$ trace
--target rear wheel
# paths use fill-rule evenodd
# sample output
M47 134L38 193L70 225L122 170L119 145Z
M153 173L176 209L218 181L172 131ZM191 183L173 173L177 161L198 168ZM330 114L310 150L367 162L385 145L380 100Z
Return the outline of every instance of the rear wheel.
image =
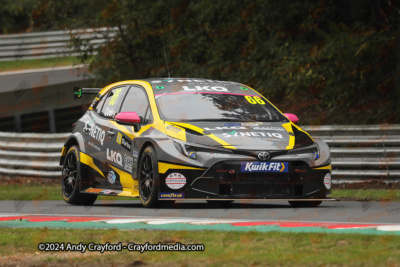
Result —
M145 149L140 159L138 174L139 190L139 194L141 201L142 205L147 208L152 208L156 207L159 203L158 199L159 183L159 177L157 159L156 155L155 150L152 146L145 147Z
M78 205L91 205L97 200L97 195L91 194L84 194L79 192L79 184L82 178L82 167L80 162L79 153L79 148L76 146L72 146L68 151L65 157L62 172L61 184L62 194L63 198L66 203Z

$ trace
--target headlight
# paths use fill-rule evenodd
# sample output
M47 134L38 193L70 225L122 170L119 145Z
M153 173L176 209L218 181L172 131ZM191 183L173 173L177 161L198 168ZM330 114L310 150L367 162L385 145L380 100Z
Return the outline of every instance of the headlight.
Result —
M320 157L320 153L318 143L313 143L311 146L299 148L297 149L293 149L288 151L288 154L313 154L315 160L319 159Z
M196 153L200 152L213 153L223 153L228 154L232 153L232 151L225 149L216 149L203 146L195 145L184 143L180 142L182 141L173 140L173 142L178 151L189 158L193 159L197 159Z

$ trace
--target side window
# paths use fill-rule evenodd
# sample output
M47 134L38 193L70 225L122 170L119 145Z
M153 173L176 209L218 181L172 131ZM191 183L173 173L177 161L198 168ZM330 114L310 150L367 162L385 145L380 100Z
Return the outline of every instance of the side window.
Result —
M142 88L138 87L132 86L129 90L125 98L121 108L120 112L135 112L141 117L142 123L143 124L147 124L151 122L152 121L151 116L151 112L146 92Z
M102 95L104 96L101 96L100 100L95 104L94 111L99 114L106 98L106 96Z
M104 104L101 110L100 115L101 116L113 119L118 112L120 104L123 98L123 96L127 88L127 86L124 86L120 87L112 88L104 98Z

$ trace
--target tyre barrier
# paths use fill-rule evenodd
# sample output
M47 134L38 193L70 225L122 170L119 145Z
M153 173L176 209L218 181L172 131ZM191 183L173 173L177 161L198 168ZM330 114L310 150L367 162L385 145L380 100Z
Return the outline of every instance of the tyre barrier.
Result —
M381 181L386 183L400 181L400 125L392 125L384 124L380 125L357 126L347 125L327 126L301 126L315 139L322 139L330 146L333 170L332 174L334 183L369 182ZM59 166L60 155L63 144L70 133L47 134L0 132L0 175L6 176L56 178L61 177L61 166Z

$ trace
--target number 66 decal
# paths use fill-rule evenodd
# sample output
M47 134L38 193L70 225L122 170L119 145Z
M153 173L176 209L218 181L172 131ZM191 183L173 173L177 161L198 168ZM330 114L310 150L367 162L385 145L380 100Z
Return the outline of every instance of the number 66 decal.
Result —
M245 96L245 99L251 104L258 104L256 103L263 105L266 103L260 98L262 97L253 96L255 97L249 96Z

